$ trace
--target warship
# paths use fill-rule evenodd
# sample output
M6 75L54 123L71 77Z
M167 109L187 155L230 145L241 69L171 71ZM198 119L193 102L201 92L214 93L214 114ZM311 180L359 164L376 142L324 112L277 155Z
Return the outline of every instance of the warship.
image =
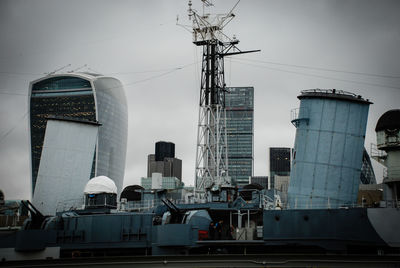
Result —
M52 260L79 260L106 257L112 260L116 257L128 257L186 256L198 261L226 256L233 261L238 256L243 260L247 260L245 256L264 256L268 254L315 254L348 256L352 254L366 254L377 256L395 254L397 265L400 251L400 234L397 230L400 220L400 110L391 110L382 115L376 124L378 154L375 158L386 166L388 171L383 182L383 200L370 206L356 204L368 114L369 100L350 93L334 89L325 90L315 89L302 91L299 96L300 108L293 111L292 122L296 129L296 137L287 200L283 202L278 192L264 189L255 183L238 188L231 182L227 170L225 117L224 102L225 91L223 57L256 51L242 51L237 48L238 41L235 37L226 42L222 41L222 29L235 15L231 12L214 20L207 15L200 15L192 8L189 0L189 16L193 21L193 44L203 47L203 55L195 185L193 193L178 189L174 191L163 189L158 185L147 190L137 185L126 187L118 197L118 188L110 178L99 176L88 181L79 202L58 207L56 215L45 215L29 201L22 201L23 206L30 211L30 217L23 223L22 228L2 230L0 234L0 258L5 265L30 265L32 260L44 260L39 265L53 265ZM164 259L152 259L159 265L170 264ZM254 265L268 265L268 262L251 260ZM364 257L365 264L372 260ZM135 264L146 262L140 259Z
M162 189L146 190L139 186L129 186L124 189L118 201L116 187L112 180L103 176L90 180L85 188L83 206L61 210L54 216L45 216L28 201L22 202L30 212L30 218L26 220L20 230L1 231L0 248L0 256L3 261L42 259L77 258L107 256L158 256L232 254L257 254L291 252L300 253L342 254L365 253L376 255L399 253L400 247L400 234L396 231L400 218L398 191L399 187L397 154L400 148L400 110L390 110L379 119L376 127L379 148L387 150L384 159L388 167L388 175L384 181L384 200L372 207L355 206L331 202L324 208L318 203L308 206L289 207L290 201L286 204L282 203L276 192L264 189L255 183L241 188L227 186L209 187L203 200L189 198L176 200L176 193ZM299 154L297 161L302 161ZM289 187L289 201L291 191Z

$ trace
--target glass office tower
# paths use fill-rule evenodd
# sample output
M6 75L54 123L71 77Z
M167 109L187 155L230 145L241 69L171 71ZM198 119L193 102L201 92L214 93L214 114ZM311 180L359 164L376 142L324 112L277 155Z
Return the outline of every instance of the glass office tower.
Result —
M269 147L270 169L270 189L274 189L275 187L275 175L284 176L290 176L290 162L291 150L290 148L282 147L271 147L270 149Z
M360 183L363 184L377 184L375 175L369 155L365 148L364 149L363 154L361 171L360 176Z
M34 192L38 173L46 127L47 118L54 116L100 122L100 126L92 168L91 177L103 175L113 179L117 186L119 191L122 191L127 143L127 118L128 114L126 98L122 85L119 80L97 74L87 73L70 73L66 74L49 75L30 83L29 94L31 149L31 165L32 191Z
M254 109L254 87L228 87L225 95L226 111L226 124L227 136L228 158L228 173L234 183L241 185L245 185L249 183L249 179L253 173L253 147L254 125L253 119Z

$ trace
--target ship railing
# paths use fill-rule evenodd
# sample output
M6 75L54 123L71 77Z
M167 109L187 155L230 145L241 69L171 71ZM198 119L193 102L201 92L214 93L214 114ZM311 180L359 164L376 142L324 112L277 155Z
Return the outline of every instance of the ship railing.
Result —
M118 206L119 210L124 211L147 211L152 209L158 206L163 204L160 199L148 199L150 200L132 201L126 201L122 200L118 202ZM75 210L81 210L85 208L85 199L83 198L65 200L57 203L56 212L63 212ZM169 199L175 204L190 204L201 203L193 199ZM109 204L102 204L98 207L103 207ZM92 208L96 205L90 205Z
M301 92L302 94L311 93L316 93L333 94L344 95L354 97L358 97L359 95L354 94L354 93L342 90L332 89L323 89L315 88L317 89L312 89L302 90Z
M300 194L295 197L293 195L291 203L287 201L283 202L278 202L275 209L323 209L344 208L342 209L351 208L359 208L364 206L358 203L349 203L339 199L314 196L310 199L308 195L302 195Z
M330 209L337 208L341 209L356 208L377 207L386 208L400 208L400 200L384 200L374 205L370 205L355 203L350 203L336 204L338 203L333 204L328 202L301 202L295 203L293 207L290 206L289 203L283 203L279 204L278 209L280 208L285 209Z
M121 211L139 211L137 212L143 211L147 211L159 205L160 205L161 201L156 199L152 199L152 200L129 201L125 202L120 202L119 207Z
M190 199L172 199L171 201L175 204L198 204L205 203L205 200L193 199L194 198Z
M119 209L122 211L147 211L156 207L163 204L161 200L159 199L153 199L151 200L131 201L123 201L119 203ZM202 203L199 201L198 203L196 200L192 199L169 199L171 202L177 205L182 204L189 204Z
M380 207L387 208L400 208L400 200L383 200L385 201L380 201Z
M317 202L311 203L305 202L303 203L298 203L292 207L291 207L289 203L282 203L281 205L282 209L343 209L356 208L360 208L364 207L360 204L356 203L350 203L342 204L336 205L338 204L332 205L325 202Z
M309 110L305 107L300 108L295 108L291 110L290 118L293 125L297 128L299 125L300 121L305 121L308 125L309 119Z
M28 216L24 215L19 215L19 212L18 214L12 215L0 215L0 230L3 229L19 229L23 224L26 218L28 218Z
M294 108L289 112L291 112L290 116L290 120L293 121L299 118L300 108Z
M370 154L371 158L372 158L380 163L384 165L387 157L387 153L384 151L379 149L377 145L378 144L371 143L370 146Z
M58 202L56 208L56 212L63 212L67 211L84 209L84 197L76 199L71 199L65 200Z

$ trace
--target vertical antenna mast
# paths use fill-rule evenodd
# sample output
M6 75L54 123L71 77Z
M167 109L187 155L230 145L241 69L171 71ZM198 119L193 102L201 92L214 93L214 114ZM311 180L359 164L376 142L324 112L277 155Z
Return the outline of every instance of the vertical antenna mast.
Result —
M232 39L225 35L222 30L235 16L232 12L239 2L239 0L228 13L212 15L204 13L205 7L213 6L210 0L201 0L203 3L203 13L201 16L196 10L192 9L192 2L189 0L188 7L189 20L192 20L192 25L193 43L197 46L203 46L199 115L196 157L195 186L195 192L203 196L207 187L219 188L222 186L231 186L231 181L228 175L227 141L226 128L225 95L224 64L224 56L244 53L255 52L251 51L242 52L235 45L240 42L236 39Z

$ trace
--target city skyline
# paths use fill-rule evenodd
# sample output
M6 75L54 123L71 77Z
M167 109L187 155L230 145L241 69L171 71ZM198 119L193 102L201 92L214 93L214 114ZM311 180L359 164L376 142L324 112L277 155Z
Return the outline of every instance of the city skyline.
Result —
M161 140L173 141L184 164L182 168L184 185L193 185L199 100L201 51L192 44L191 35L181 27L176 26L176 15L179 14L179 23L187 24L187 1L148 1L144 2L120 1L116 3L109 1L5 1L0 2L0 29L4 37L0 45L0 188L8 199L26 199L31 197L29 153L28 106L28 84L32 81L69 64L63 71L94 71L118 78L124 86L128 101L129 118L128 147L124 185L140 184L140 177L146 174L147 156L153 150L154 142ZM368 151L371 143L376 143L375 127L378 119L386 110L398 108L400 97L400 55L397 50L400 45L400 3L396 1L361 0L337 1L241 1L235 10L236 18L225 28L228 36L236 35L240 42L238 47L243 50L261 49L260 53L236 56L225 60L225 78L227 86L253 86L256 90L254 98L254 176L268 175L268 158L265 154L269 147L294 147L295 128L290 122L290 110L299 106L298 96L301 90L312 88L334 88L352 92L372 101L369 114L365 144ZM215 13L228 12L237 1L215 2ZM383 167L373 161L379 183ZM193 1L193 8L201 10L200 1Z

